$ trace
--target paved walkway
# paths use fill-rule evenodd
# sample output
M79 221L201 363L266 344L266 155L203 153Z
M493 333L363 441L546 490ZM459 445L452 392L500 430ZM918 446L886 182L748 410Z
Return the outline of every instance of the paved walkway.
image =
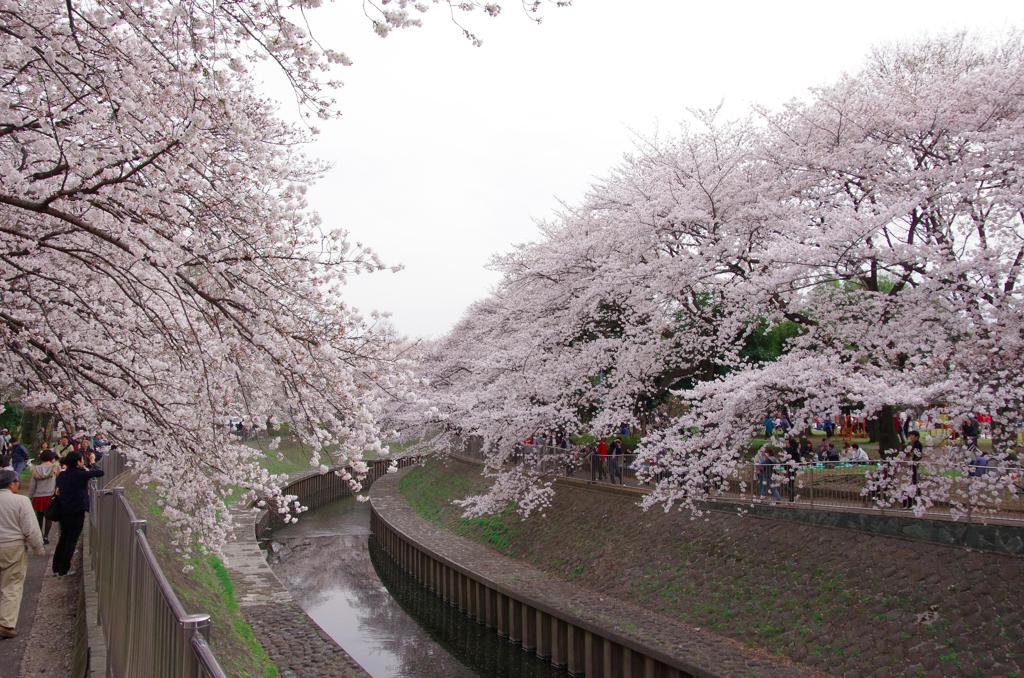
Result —
M18 637L0 640L0 678L27 678L39 675L64 676L70 672L72 650L70 645L76 618L76 608L70 602L77 590L81 574L62 578L51 577L50 564L59 534L59 525L53 525L49 536L52 543L45 546L45 555L37 556L29 552L29 560L17 627ZM54 646L54 638L66 639L68 643ZM79 569L80 557L77 553L72 567ZM27 482L22 492L27 495Z
M699 667L704 675L725 676L795 677L818 675L811 670L746 648L737 642L652 612L619 599L597 595L593 591L572 583L558 580L527 564L507 558L482 545L433 526L418 516L398 492L398 474L379 479L370 491L373 506L383 518L426 550L474 574L493 588L515 593L516 597L531 605L559 612L565 618L598 628L608 629L639 644L650 647L677 660L678 665Z
M240 611L271 659L276 665L282 678L361 678L369 675L308 616L301 609L271 570L254 537L254 512L247 509L233 509L230 513L234 526L235 539L224 547L224 564L231 577Z
M50 565L59 527L55 526L51 534L51 544L46 546L46 556L40 557L30 556L30 579L26 584L33 584L33 602L36 608L31 611L31 625L24 624L25 617L19 620L19 640L27 644L20 662L19 678L37 678L74 675L73 643L78 622L78 605L82 582L81 564L82 558L81 542L72 564L77 574L59 578L51 576ZM24 598L22 608L24 616L26 602Z
M3 657L2 664L5 668L0 674L6 678L8 667L19 667L27 648L35 620L37 605L42 584L44 578L49 571L49 560L52 556L53 543L47 547L47 552L45 556L35 556L30 551L29 556L28 570L24 586L17 628L18 636L12 639L0 639L0 651Z

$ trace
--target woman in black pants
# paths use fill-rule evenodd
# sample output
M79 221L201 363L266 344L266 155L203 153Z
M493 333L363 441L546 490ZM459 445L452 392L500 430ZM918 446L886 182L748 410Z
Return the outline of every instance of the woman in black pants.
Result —
M70 570L71 561L84 525L84 515L89 509L88 483L90 479L104 475L104 470L93 467L93 454L89 454L88 459L84 459L79 452L71 452L62 461L62 465L66 467L57 478L57 493L60 498L60 536L54 552L52 567L54 575L63 576L75 573Z

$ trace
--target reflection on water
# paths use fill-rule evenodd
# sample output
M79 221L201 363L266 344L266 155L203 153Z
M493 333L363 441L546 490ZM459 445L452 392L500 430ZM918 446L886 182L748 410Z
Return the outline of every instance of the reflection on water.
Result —
M378 574L395 600L418 622L421 628L453 655L457 657L477 675L498 678L563 678L568 675L564 670L557 669L548 662L540 660L532 653L524 652L521 647L499 637L492 630L471 620L454 607L447 604L425 589L398 567L396 563L379 548L375 540L371 539L370 554Z
M544 678L567 675L486 630L418 585L371 542L368 505L346 498L304 515L297 525L276 529L269 562L304 611L373 676L418 678L482 676L493 677Z

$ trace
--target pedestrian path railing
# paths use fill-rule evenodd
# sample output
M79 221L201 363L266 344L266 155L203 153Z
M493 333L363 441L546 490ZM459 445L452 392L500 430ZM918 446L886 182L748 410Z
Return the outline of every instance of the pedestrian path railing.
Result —
M748 494L756 501L797 503L813 507L905 511L918 517L949 518L971 522L1003 522L1024 523L1024 480L1021 466L1016 464L984 465L890 459L858 463L838 461L791 463L744 463L722 488L726 494Z
M146 534L146 521L138 518L125 498L123 488L116 487L114 469L124 469L124 459L119 453L105 455L101 463L106 472L104 487L95 482L90 489L90 552L84 556L91 559L98 597L98 616L107 645L107 664L104 674L110 678L227 678L209 646L210 620L209 614L188 614L158 564Z
M897 512L908 517L951 519L969 522L1024 524L1024 471L1020 464L980 465L964 463L898 460L874 460L864 464L846 462L739 462L728 476L705 473L689 482L660 460L635 454L601 455L583 446L519 445L511 452L506 461L543 475L568 477L600 483L605 482L646 489L673 473L680 486L700 485L702 498L710 501L790 504L806 508L832 509L837 508L873 512ZM465 454L483 460L486 454L479 447L468 449Z
M104 476L98 478L94 481L98 489L102 489L109 483L115 480L126 468L125 456L115 450L109 452L102 457L97 463L104 471Z

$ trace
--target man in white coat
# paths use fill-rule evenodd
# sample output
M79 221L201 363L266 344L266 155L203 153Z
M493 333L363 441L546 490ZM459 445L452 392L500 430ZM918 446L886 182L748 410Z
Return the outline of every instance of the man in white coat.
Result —
M44 555L44 548L38 524L28 497L19 494L20 485L18 476L12 471L0 471L0 638L14 638L17 634L15 628L17 624L28 562L27 548L31 548L36 555Z

